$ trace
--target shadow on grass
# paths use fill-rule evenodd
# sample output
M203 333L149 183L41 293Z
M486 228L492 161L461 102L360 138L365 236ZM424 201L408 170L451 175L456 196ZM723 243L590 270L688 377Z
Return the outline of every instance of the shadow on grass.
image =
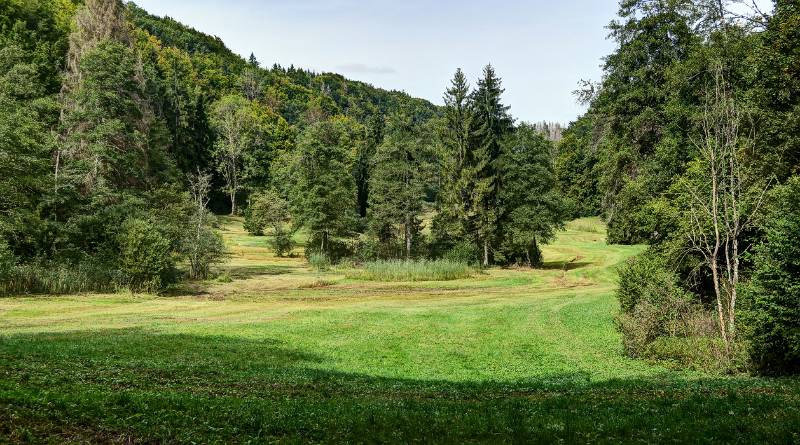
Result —
M296 267L285 265L259 265L257 266L232 266L225 269L231 278L242 280L254 278L260 276L275 276L288 274L293 272L296 268Z
M0 336L0 441L65 441L115 442L107 438L121 437L130 442L257 442L264 441L321 442L554 443L619 442L796 443L800 418L797 380L706 378L688 379L670 373L642 379L621 379L593 383L586 371L540 376L525 381L469 382L391 378L334 371L324 356L304 352L276 340L250 340L237 337L165 334L138 329Z
M578 269L589 266L593 263L589 262L569 261L551 261L549 262L544 262L540 268L546 270L562 270L569 271Z

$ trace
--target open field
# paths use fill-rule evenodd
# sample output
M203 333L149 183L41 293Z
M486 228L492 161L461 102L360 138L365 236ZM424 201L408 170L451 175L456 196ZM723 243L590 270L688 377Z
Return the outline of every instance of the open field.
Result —
M565 442L602 442L800 443L800 382L795 379L773 380L679 372L624 357L613 325L615 265L639 251L639 247L605 245L603 227L595 220L574 221L544 253L547 264L543 270L493 269L467 279L440 282L386 283L348 279L348 270L311 271L301 258L274 258L263 239L246 236L239 221L227 220L224 233L233 253L227 273L233 281L200 283L165 295L75 295L56 297L29 296L0 299L0 442L188 442L206 443L301 442Z

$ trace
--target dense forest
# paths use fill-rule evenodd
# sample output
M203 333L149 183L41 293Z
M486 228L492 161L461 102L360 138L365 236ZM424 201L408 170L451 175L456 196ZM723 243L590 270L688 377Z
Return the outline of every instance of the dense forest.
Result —
M617 49L604 59L604 76L598 83L586 82L576 94L589 110L564 130L558 123L519 123L504 103L502 81L491 65L472 83L459 68L444 89L443 106L331 74L246 60L230 52L220 40L117 0L0 0L0 293L64 293L126 289L157 293L182 280L208 279L226 255L213 215L241 215L251 235L270 233L275 252L292 256L297 232L309 236L304 251L311 264L389 260L436 260L480 266L542 266L541 246L552 241L568 219L601 215L608 223L608 243L647 244L650 248L620 270L618 327L631 356L730 370L751 370L773 374L800 372L800 21L800 7L793 1L777 0L774 12L731 13L727 2L707 0L621 0L618 20L608 27Z

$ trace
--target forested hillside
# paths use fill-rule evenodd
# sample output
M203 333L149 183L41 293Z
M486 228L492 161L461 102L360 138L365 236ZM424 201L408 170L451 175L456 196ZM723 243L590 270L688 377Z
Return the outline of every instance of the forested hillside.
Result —
M9 291L59 291L105 289L121 284L155 289L177 279L175 263L185 260L188 252L205 249L211 264L222 256L221 246L210 227L214 218L203 216L206 206L218 213L237 212L236 204L249 200L249 195L272 184L274 158L293 150L298 136L307 127L334 117L352 127L365 152L381 142L384 117L403 108L424 121L438 113L434 105L401 92L389 92L330 73L318 74L292 67L263 69L253 56L247 61L229 51L219 39L188 28L171 19L151 16L134 4L114 1L11 0L0 3L2 138L2 217L0 253ZM203 234L188 240L180 229L189 225L204 226ZM369 167L365 159L354 177L365 190ZM141 258L150 264L126 264ZM200 194L189 198L189 190Z

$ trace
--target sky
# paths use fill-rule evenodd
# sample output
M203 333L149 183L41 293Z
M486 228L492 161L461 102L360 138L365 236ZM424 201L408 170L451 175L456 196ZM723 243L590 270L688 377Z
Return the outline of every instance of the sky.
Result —
M503 81L505 102L518 120L532 122L544 120L570 123L584 111L572 94L582 79L600 81L602 58L614 50L614 42L608 39L606 26L616 15L618 0L371 0L134 0L137 4L155 15L171 17L202 32L220 37L231 50L247 58L252 52L265 67L277 63L286 66L293 65L321 72L334 72L387 89L401 90L439 104L456 68L462 68L474 85L484 65L491 63Z

